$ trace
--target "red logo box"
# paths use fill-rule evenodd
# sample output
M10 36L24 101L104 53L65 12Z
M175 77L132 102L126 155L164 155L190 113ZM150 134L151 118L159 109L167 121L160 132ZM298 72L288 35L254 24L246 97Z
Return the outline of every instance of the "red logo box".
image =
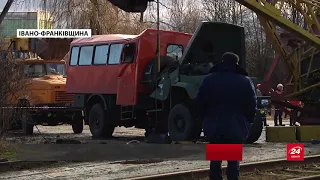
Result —
M242 152L243 148L242 144L207 144L206 147L206 160L217 161L242 161Z
M304 159L304 144L287 144L287 160L290 161L303 161Z

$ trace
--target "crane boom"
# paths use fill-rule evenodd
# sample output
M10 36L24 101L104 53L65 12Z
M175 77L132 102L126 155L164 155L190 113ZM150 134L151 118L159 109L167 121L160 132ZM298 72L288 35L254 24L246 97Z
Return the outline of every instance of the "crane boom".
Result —
M239 3L250 9L256 13L267 36L273 42L273 46L284 61L291 75L291 81L289 82L292 86L292 89L288 95L292 97L303 96L311 96L320 85L319 81L310 83L310 77L319 72L320 68L315 65L319 59L316 59L316 55L320 46L320 38L317 36L320 35L320 26L319 22L320 16L317 10L320 6L320 0L235 0ZM281 12L282 8L284 4L289 5L296 11L300 13L304 19L304 23L308 26L303 27L284 17ZM278 26L290 33L282 33L275 27ZM292 43L293 39L297 43L294 46Z
M257 15L273 22L279 26L298 35L299 37L312 44L316 46L320 47L320 39L313 34L304 29L298 25L285 18L281 17L281 12L271 4L265 0L236 0L236 1L250 9L256 13ZM300 1L300 3L305 2L307 1ZM312 2L311 0L309 4ZM296 1L299 2L299 0Z
M320 55L319 51L320 47L320 22L319 24L320 16L320 0L234 0L254 11L258 17L260 22L263 27L268 39L272 40L275 49L285 62L290 73L289 81L287 85L291 90L285 95L288 97L298 98L304 102L304 106L302 110L302 115L298 117L297 121L302 125L320 125L320 116L316 109L320 109ZM299 13L300 17L303 17L304 23L299 25L292 20L288 19L282 15L282 12L288 10L285 6L290 6L293 10L291 15L297 15L293 13ZM283 103L281 109L287 111L288 107L292 108L292 105ZM288 32L282 32L277 29L277 26L286 30ZM289 116L297 117L296 113Z

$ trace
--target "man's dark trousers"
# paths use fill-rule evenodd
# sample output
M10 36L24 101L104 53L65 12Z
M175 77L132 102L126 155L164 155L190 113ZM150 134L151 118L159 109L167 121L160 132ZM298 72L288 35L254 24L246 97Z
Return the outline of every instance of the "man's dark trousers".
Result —
M294 126L296 122L297 116L298 111L295 109L290 110L292 111L290 115L290 126Z
M283 114L281 110L276 109L275 111L274 118L274 125L277 126L278 124L277 120L278 122L278 117L279 119L279 125L282 126L282 114Z
M238 180L239 178L240 172L240 161L228 161L227 172L227 179L230 180ZM223 180L222 173L222 161L211 161L210 164L210 180ZM213 137L211 138L210 139L210 144L241 144L244 142L243 141L238 139L232 138L217 137Z

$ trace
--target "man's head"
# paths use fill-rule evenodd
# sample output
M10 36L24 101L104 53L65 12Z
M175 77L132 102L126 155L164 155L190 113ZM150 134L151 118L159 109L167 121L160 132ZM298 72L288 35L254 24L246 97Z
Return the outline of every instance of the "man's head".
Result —
M238 64L239 62L239 56L231 52L227 52L223 54L222 57L222 62L224 62L232 64Z
M284 87L282 84L278 84L277 87L278 90L282 91Z
M262 84L257 84L257 89L259 89L261 85Z

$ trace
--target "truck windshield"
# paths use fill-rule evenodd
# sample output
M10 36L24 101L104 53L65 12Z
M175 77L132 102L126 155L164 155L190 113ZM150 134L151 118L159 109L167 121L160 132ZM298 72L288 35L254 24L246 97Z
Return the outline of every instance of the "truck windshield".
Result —
M47 75L60 75L64 76L66 75L65 68L65 64L57 63L45 63L47 64L41 63L33 63L31 64L25 64L24 67L24 72L25 76L30 77L41 77Z

